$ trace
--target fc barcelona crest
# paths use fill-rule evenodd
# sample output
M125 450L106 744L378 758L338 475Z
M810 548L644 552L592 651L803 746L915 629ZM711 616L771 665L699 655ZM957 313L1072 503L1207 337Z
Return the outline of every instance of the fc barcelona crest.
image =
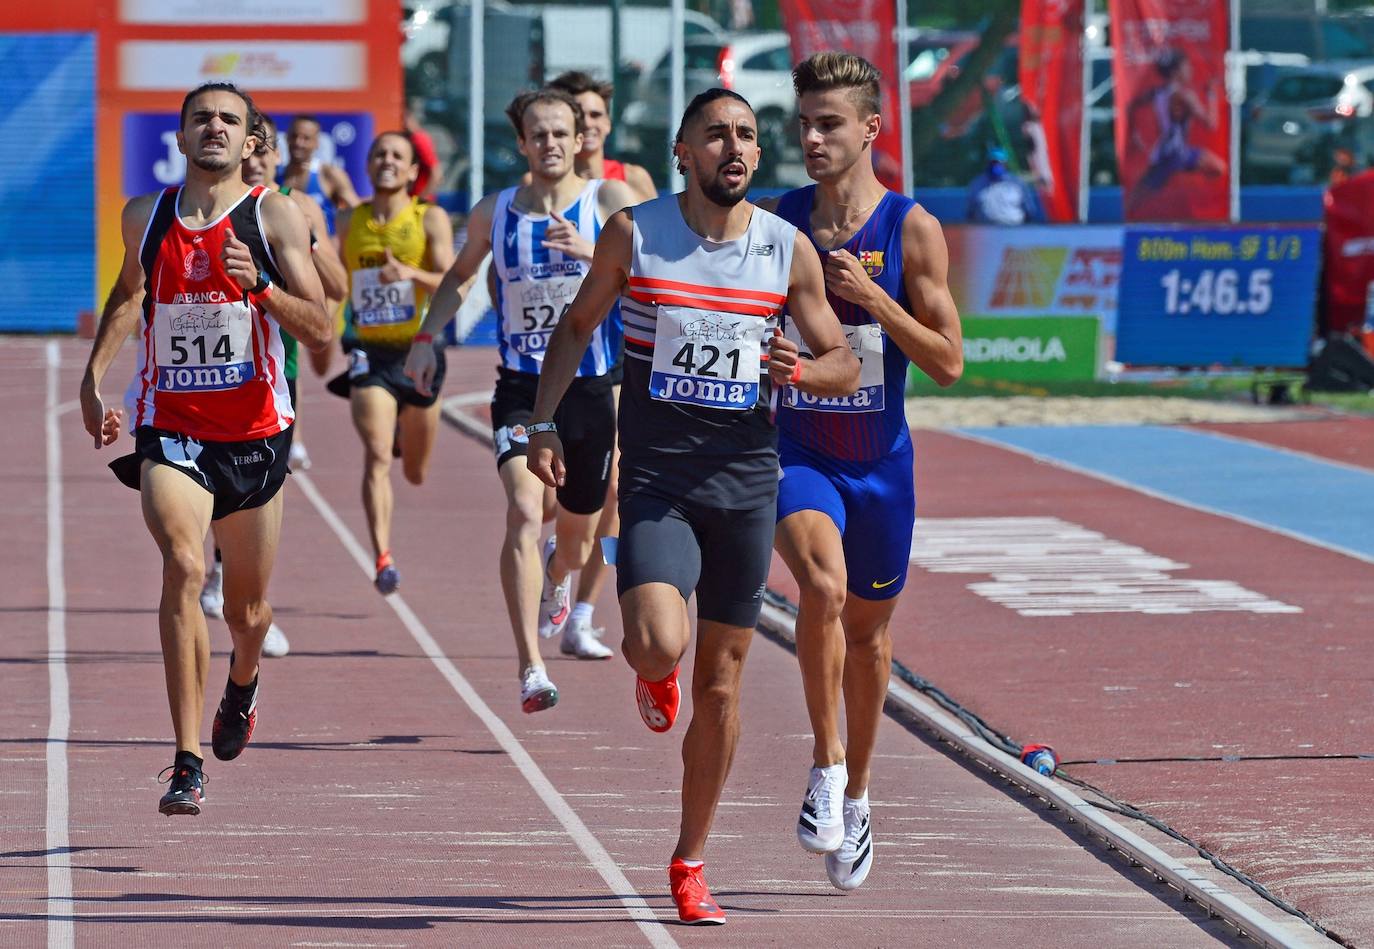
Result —
M858 254L858 260L866 273L871 277L877 277L882 273L884 266L884 251L862 250Z

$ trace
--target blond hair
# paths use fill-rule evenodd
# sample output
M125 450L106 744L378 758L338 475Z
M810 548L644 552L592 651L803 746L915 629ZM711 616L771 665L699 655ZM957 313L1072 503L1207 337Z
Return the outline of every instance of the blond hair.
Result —
M840 89L849 91L851 100L862 117L880 113L880 93L879 84L881 77L879 70L864 58L848 52L830 51L814 54L794 68L792 72L794 90L798 97L810 92L823 92Z

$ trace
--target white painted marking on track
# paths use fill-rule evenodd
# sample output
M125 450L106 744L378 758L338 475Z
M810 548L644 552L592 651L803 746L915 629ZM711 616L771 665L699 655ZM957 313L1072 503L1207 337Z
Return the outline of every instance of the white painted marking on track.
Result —
M483 723L551 813L555 816L593 868L625 907L651 945L659 949L677 949L678 944L624 875L609 853L562 796L504 721L491 709L449 658L400 594L394 593L384 598L422 650L453 689ZM296 472L292 478L368 579L372 579L373 563L361 544L304 472Z
M1028 449L983 437L965 431L947 430L947 434L983 445L1012 452L1042 463L1091 478L1162 501L1240 523L1367 563L1374 564L1374 556L1241 515L1190 501Z
M991 574L991 581L968 584L970 591L1028 617L1104 613L1138 613L1150 615L1173 615L1220 611L1266 614L1301 613L1302 608L1268 598L1231 581L1172 577L1166 572L1186 569L1190 566L1111 539L1098 532L1055 517L986 517L982 518L921 518L914 527L911 562L933 573Z
M47 502L47 575L48 597L47 624L50 720L46 746L46 786L47 942L49 949L65 949L74 945L74 909L70 860L67 743L70 730L69 686L66 663L66 595L63 550L63 499L59 418L63 407L58 402L60 351L57 341L46 343L46 384L45 419Z

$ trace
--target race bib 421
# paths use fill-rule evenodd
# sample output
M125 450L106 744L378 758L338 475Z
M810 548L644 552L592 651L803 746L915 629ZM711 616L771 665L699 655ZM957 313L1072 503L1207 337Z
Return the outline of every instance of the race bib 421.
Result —
M657 316L654 354L650 379L650 395L658 400L719 409L746 410L758 402L761 370L761 345L768 324L765 317L660 305Z

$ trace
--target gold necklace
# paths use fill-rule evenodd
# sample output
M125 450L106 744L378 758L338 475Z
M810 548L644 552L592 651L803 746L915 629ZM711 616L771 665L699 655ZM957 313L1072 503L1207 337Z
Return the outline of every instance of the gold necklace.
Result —
M864 214L876 207L877 204L881 202L883 196L881 196L869 205L856 211L847 213L843 221L839 224L831 224L833 234L845 233L850 225L852 220L856 220Z

